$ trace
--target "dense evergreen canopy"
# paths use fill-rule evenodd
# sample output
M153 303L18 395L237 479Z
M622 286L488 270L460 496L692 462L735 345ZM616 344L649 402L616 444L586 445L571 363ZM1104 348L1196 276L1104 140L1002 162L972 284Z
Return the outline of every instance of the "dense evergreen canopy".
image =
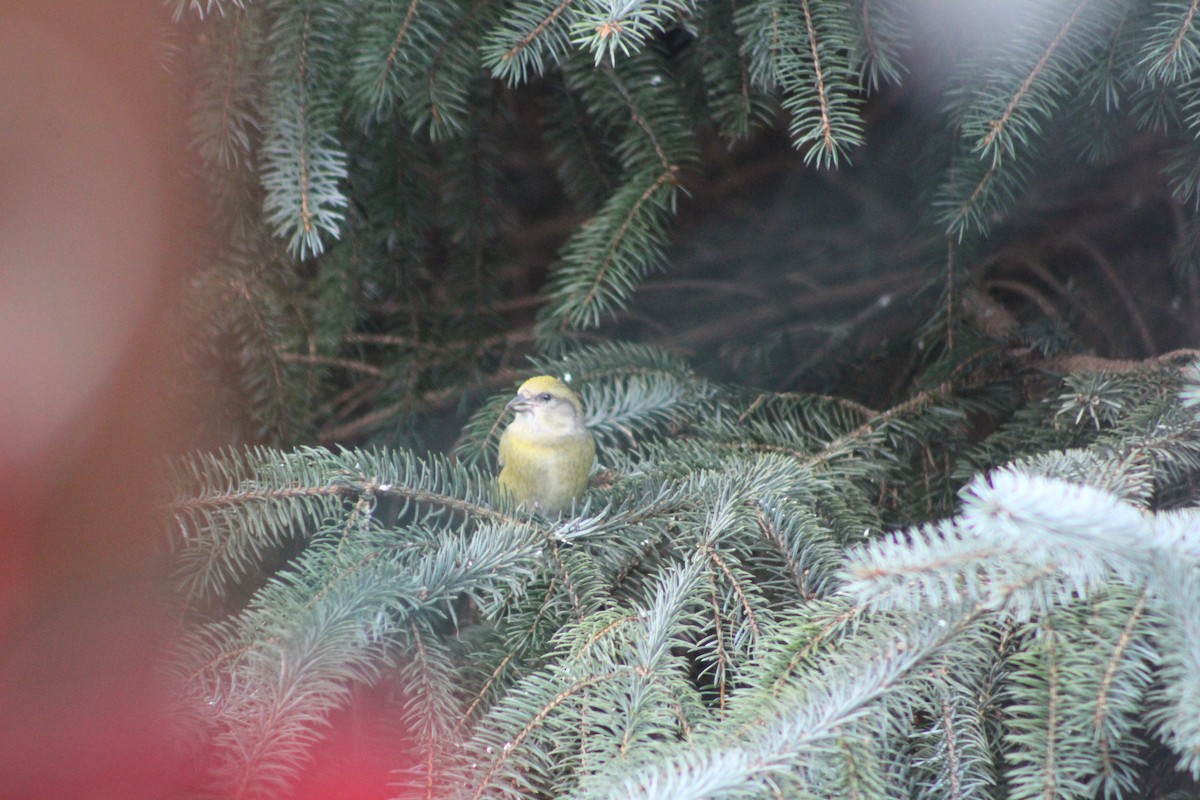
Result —
M1200 19L1194 1L1099 0L981 4L972 12L890 0L174 0L173 67L188 80L196 191L208 199L186 306L195 331L189 356L212 390L211 450L177 459L172 516L184 641L176 657L184 735L205 767L198 793L281 798L378 769L377 797L968 798L1189 796L1200 777L1200 430L1195 342L1200 144ZM514 509L493 488L496 443L510 391L524 375L559 374L580 392L599 449L591 489L572 514L552 519Z

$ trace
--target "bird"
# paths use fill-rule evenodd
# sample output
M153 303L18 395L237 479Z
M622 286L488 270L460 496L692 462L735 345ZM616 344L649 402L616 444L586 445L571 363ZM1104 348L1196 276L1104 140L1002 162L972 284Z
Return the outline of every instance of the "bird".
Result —
M587 486L595 455L595 441L584 423L582 402L576 393L562 381L552 376L542 375L525 380L505 409L515 411L515 417L502 434L499 443L499 462L501 469L497 479L500 487L521 505L550 515L560 514L582 495Z

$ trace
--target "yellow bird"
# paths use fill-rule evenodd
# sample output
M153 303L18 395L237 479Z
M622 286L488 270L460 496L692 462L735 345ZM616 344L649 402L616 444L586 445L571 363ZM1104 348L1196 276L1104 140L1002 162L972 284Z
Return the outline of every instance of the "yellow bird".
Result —
M595 453L594 438L584 425L582 404L577 394L561 381L551 376L537 376L524 382L506 408L515 411L515 417L502 434L499 444L499 485L520 503L548 514L560 514L582 495L587 485Z

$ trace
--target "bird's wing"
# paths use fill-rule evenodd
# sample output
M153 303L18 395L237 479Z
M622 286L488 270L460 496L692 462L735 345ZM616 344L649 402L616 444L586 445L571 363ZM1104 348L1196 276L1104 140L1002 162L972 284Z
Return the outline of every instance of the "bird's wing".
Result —
M499 442L497 458L497 467L503 467L505 460L505 453L508 448L508 444L506 434L508 433L507 428L501 435Z

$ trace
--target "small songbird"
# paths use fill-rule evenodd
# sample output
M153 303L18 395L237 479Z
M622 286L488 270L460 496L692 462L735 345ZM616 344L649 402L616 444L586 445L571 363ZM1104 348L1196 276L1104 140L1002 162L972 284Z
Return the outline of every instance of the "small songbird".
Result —
M499 461L502 468L498 477L498 483L520 503L548 514L559 514L581 496L587 485L595 454L595 443L583 420L583 408L579 397L563 382L551 376L537 376L524 382L506 408L515 411L515 417L502 434L499 444Z

